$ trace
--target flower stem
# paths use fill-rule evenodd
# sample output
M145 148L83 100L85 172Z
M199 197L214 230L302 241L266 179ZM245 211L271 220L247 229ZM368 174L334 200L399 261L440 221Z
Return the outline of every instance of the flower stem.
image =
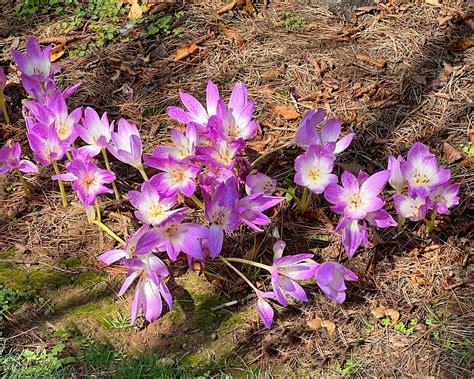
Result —
M69 160L71 160L72 162L73 158L72 155L70 151L66 151L66 155L68 159Z
M101 222L101 214L99 204L97 199L97 197L95 201L95 205L97 221Z
M270 271L272 267L261 263L256 262L241 258L225 258L229 261L237 262L246 264L261 268Z
M294 199L297 204L298 208L300 209L302 208L302 204L300 199L298 198L294 192L293 193L288 189L281 187L277 187L277 190L287 193Z
M312 194L306 186L303 190L303 192L301 200L301 205L300 209L302 213L305 213L310 204L311 200Z
M194 202L200 209L204 209L205 207L203 203L202 201L201 203L201 199L200 201L194 193L191 198Z
M20 170L17 167L16 171L18 175L23 188L24 194L26 198L28 196L30 192L26 182Z
M437 210L432 213L431 219L429 220L425 220L427 227L427 231L428 233L432 231L433 230L435 221L438 214Z
M7 112L4 95L3 90L0 90L0 108L4 116L5 120L7 124L10 124L10 120Z
M107 171L111 171L110 164L107 155L106 149L104 148L105 147L101 148L102 153L106 167ZM117 188L115 181L115 179L112 183L112 185L115 197L117 201L120 201L120 195Z
M232 258L224 258L220 256L219 255L219 259L234 270L255 292L258 292L257 288L253 285L253 284L245 275L229 262L229 260Z
M148 181L149 179L143 167L144 166L139 166L135 168L137 168L137 169L140 173L145 181Z
M68 204L65 191L64 185L61 179L58 179L58 183L60 190L63 207L67 207ZM53 160L52 163L56 175L60 175L60 172L57 163L57 161Z
M397 220L397 230L399 233L402 229L405 223L406 219L406 218L400 215L398 215Z
M96 225L103 230L110 236L118 242L123 245L125 245L125 241L122 239L116 234L108 227L100 221L98 220L94 220L92 223Z

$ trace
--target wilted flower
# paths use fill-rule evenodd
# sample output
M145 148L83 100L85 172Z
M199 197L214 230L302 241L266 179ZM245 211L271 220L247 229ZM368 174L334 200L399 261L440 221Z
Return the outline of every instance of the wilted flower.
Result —
M345 281L357 281L358 277L355 273L338 263L334 262L325 262L318 265L314 272L314 276L318 285L324 294L338 303L343 303L346 297L346 288Z
M17 142L13 144L6 144L0 148L0 175L5 174L16 169L22 172L27 173L38 172L38 167L30 161L25 159L21 159L21 145Z
M458 183L451 184L445 183L434 190L429 194L428 203L429 208L436 211L440 214L450 214L449 208L459 204L459 196L457 196L460 188L460 184Z
M111 134L114 128L114 122L109 123L106 111L100 119L99 116L95 110L89 107L88 106L85 110L82 122L83 126L77 125L77 132L83 141L89 145L80 148L87 151L93 156L99 154L102 148L106 148L111 138Z
M118 122L118 129L116 133L112 131L111 138L114 144L107 143L106 145L110 153L117 159L138 169L142 169L142 141L138 129L135 124L131 124L126 120L121 118Z

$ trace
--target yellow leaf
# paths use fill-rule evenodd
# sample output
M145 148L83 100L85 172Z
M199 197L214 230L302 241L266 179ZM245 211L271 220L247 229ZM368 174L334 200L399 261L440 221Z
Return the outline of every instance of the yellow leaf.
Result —
M64 44L60 44L62 45L58 45L53 48L51 54L50 61L53 62L57 61L65 52L65 48Z
M128 13L128 18L132 20L141 18L142 16L142 11L140 5L138 4L138 0L132 0L132 3L129 14Z
M196 43L191 43L191 44L181 47L178 49L175 55L174 61L179 61L184 59L195 52L198 51L199 48Z

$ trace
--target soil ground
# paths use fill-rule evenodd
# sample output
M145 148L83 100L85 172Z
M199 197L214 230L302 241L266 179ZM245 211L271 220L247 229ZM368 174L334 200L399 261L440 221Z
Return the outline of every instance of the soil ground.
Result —
M468 2L456 2L448 6L403 2L380 2L355 10L352 18L338 15L323 6L287 1L269 2L267 10L259 3L256 13L247 6L217 15L221 0L197 4L171 5L157 13L159 17L185 12L170 28L153 34L143 26L127 27L126 16L120 16L120 36L79 56L68 53L86 46L91 33L83 21L61 35L61 22L70 22L71 14L58 12L20 18L14 4L0 5L0 65L9 67L11 50L23 45L31 34L44 43L65 44L66 52L57 62L63 68L58 80L63 87L82 80L81 89L70 98L70 106L90 106L116 119L121 115L140 126L146 153L158 144L167 143L173 123L166 114L166 107L179 104L179 90L188 92L203 100L207 79L216 82L227 99L234 83L243 81L256 105L256 117L261 127L258 136L247 145L251 160L290 141L302 114L308 110L322 108L343 122L343 133L356 132L358 136L339 161L339 169L375 171L385 167L388 154L404 154L416 140L425 143L453 173L453 179L461 183L460 203L450 216L443 217L429 236L421 224L407 223L401 233L391 229L371 233L372 248L360 251L350 262L345 259L339 238L331 233L338 220L324 202L316 200L308 213L300 216L290 205L280 209L268 231L278 227L287 243L287 252L313 251L319 260L341 260L361 277L359 282L350 285L347 302L340 306L323 297L315 286L309 286L310 302L281 310L272 330L263 328L244 284L216 262L189 272L184 260L172 265L173 278L169 284L177 302L174 309L152 325L128 326L130 293L124 299L115 297L124 273L116 268L105 269L96 262L99 253L114 247L114 242L86 222L81 205L75 204L63 210L57 186L49 180L50 169L28 179L34 193L25 201L13 176L1 177L0 208L0 280L2 299L12 299L1 315L4 370L17 354L42 347L47 351L61 343L65 348L58 356L76 357L60 375L136 377L157 376L267 376L271 375L414 376L468 377L472 375L474 323L472 281L473 180L472 157L467 151L473 138L472 113L474 52ZM10 100L12 124L2 126L2 139L20 140L27 151L20 101L25 96L12 65L5 93ZM254 235L248 231L229 236L223 254L243 257L256 241L263 261L271 259L271 232ZM293 177L294 158L301 152L289 147L262 158L258 168L283 182ZM105 222L120 235L127 236L138 227L129 205L103 201ZM140 179L133 170L114 161L121 193L138 186ZM176 49L197 42L199 49L183 60L174 61ZM216 311L212 307L236 299L241 304ZM335 330L319 327L320 320L328 320ZM279 111L277 106L289 107L294 115Z

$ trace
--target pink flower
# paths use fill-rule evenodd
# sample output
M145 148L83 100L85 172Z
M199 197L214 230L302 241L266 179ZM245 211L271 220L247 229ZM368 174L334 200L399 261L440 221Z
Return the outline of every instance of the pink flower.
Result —
M403 189L405 184L405 180L402 174L401 169L401 165L404 161L403 157L399 155L396 159L393 155L388 157L388 169L390 172L390 176L388 181L392 188L394 188L399 194Z
M46 166L50 165L53 161L61 160L64 156L69 148L69 143L60 139L54 127L53 126L49 127L42 124L34 124L27 133L27 137L31 148L37 161L43 165Z
M323 293L330 298L338 303L342 303L345 301L347 288L344 281L357 281L358 277L355 273L338 263L334 262L325 262L318 265L314 272L314 276L318 285Z
M138 169L142 168L142 143L140 135L136 125L130 123L126 120L121 118L118 122L118 129L116 133L112 131L111 138L114 144L106 143L106 145L110 153L117 159Z
M422 196L417 196L413 197L409 195L408 196L401 194L396 194L393 196L395 208L399 215L412 221L417 221L421 220L425 217L427 208L426 198Z
M23 75L39 81L44 81L49 77L60 70L59 66L52 66L50 58L51 58L52 46L48 45L43 51L38 42L34 37L30 37L27 43L26 50L26 55L16 50L12 50L12 56L14 61Z
M266 195L271 196L277 189L277 181L262 173L258 172L256 174L248 175L245 180L245 190L248 195L262 193Z
M428 203L429 208L436 211L440 214L450 214L449 208L459 204L459 198L458 194L460 187L459 183L450 184L446 183L437 188L429 194Z
M2 147L0 149L0 175L5 174L13 170L17 169L22 172L27 173L38 172L38 167L30 161L25 159L21 159L21 145L17 142L11 145L7 143Z
M106 148L111 138L111 134L114 128L114 123L109 123L106 111L100 119L99 116L95 110L89 107L86 107L82 121L83 126L77 125L77 132L83 141L89 145L80 148L87 151L93 156L99 154L102 148Z

